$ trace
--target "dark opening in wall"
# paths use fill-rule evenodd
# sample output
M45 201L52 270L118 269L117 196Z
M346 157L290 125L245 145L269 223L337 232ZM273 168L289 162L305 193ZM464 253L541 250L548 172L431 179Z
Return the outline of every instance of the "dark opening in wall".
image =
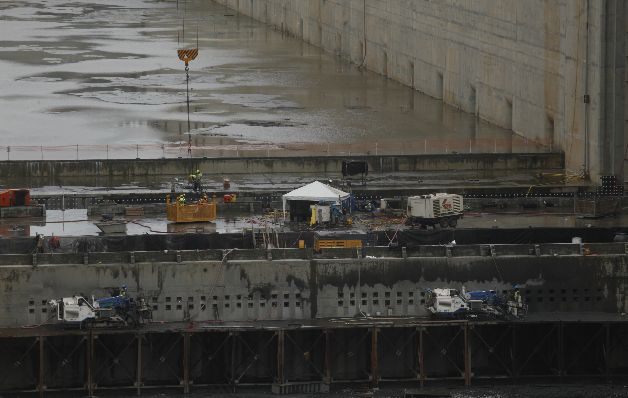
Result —
M436 90L435 94L436 98L441 99L443 98L444 90L444 82L443 73L441 72L437 72L436 77Z
M550 115L547 115L546 119L545 128L545 143L550 149L550 151L553 147L555 131L555 126L554 117Z
M415 88L415 67L414 62L410 62L409 65L409 79L410 87Z
M387 52L384 52L383 54L382 67L382 75L388 77L388 56Z
M469 104L471 112L477 117L478 115L477 93L475 86L471 86L470 89L469 100Z

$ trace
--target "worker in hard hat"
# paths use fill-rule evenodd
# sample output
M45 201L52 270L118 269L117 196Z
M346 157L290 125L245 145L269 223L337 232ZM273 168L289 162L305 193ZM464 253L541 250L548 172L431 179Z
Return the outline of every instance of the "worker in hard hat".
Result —
M201 185L202 175L202 174L198 168L195 173L191 174L189 178L193 186L193 190L196 192L202 191Z
M185 205L185 203L186 199L184 194L180 195L179 195L177 199L179 205Z

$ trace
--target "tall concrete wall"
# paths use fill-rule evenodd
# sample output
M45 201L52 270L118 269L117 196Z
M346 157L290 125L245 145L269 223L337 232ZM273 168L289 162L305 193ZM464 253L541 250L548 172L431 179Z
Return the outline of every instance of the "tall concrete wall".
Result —
M173 252L135 252L135 262L129 262L130 253L90 253L84 262L83 254L43 255L36 266L26 265L33 257L28 255L2 255L0 267L0 327L41 324L51 317L48 300L76 294L99 297L108 296L110 288L127 285L132 296L141 294L152 308L154 321L211 321L292 320L352 316L361 311L373 314L404 316L426 316L426 288L446 287L507 290L514 284L525 285L522 293L532 312L584 312L624 313L628 304L627 285L628 265L623 244L588 245L596 256L580 256L580 246L569 244L541 245L538 256L527 245L498 245L494 256L482 252L481 246L455 246L448 257L445 246L427 246L408 250L406 259L385 248L369 248L367 254L373 258L351 258L341 249L316 258L304 258L305 251L289 250L279 257L281 250L272 252L272 260L263 257L264 252L242 251L229 255L223 262L219 251L181 253L178 263Z
M306 41L457 107L495 124L508 128L528 138L565 151L568 171L587 170L594 177L603 174L623 175L625 117L624 100L626 86L624 81L626 5L624 0L441 0L214 0L240 12L289 32ZM585 95L591 96L585 104Z

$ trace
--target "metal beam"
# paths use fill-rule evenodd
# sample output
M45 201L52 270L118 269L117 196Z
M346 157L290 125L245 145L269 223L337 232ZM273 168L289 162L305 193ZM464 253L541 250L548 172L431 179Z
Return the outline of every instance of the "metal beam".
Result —
M324 377L323 381L328 384L331 384L333 379L332 372L331 346L331 342L332 340L331 336L332 332L329 328L324 330L325 340L324 365Z
M44 360L45 336L38 336L39 346L39 364L38 385L37 390L38 390L40 398L43 398L44 394L45 386L45 364Z
M420 386L423 387L426 379L424 359L424 338L423 340L424 328L419 326L418 331L418 352L419 370L419 374Z
M285 369L284 365L285 357L285 330L280 330L276 332L277 340L277 373L276 380L277 384L285 384Z
M136 334L137 344L137 358L136 389L137 396L141 395L142 377L142 350L143 336L140 332Z
M471 354L469 344L469 325L466 323L463 327L464 331L464 376L465 386L471 386Z
M236 374L236 349L238 332L230 332L231 344L231 354L230 371L230 375L231 379L230 382L232 386L232 392L236 392L237 377Z
M371 385L374 389L378 387L379 380L380 374L379 376L378 340L379 328L375 327L371 329Z
M92 398L94 395L93 370L94 345L93 338L93 332L90 330L87 336L86 359L86 387L89 398Z
M190 332L183 332L183 353L182 358L183 364L182 369L183 367L183 386L184 394L190 394Z

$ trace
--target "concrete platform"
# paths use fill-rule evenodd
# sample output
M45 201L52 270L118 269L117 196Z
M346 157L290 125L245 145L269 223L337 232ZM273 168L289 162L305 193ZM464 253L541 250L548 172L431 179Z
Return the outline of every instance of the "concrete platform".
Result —
M0 219L28 218L46 218L46 207L42 205L34 205L32 206L20 206L4 207L0 207Z

